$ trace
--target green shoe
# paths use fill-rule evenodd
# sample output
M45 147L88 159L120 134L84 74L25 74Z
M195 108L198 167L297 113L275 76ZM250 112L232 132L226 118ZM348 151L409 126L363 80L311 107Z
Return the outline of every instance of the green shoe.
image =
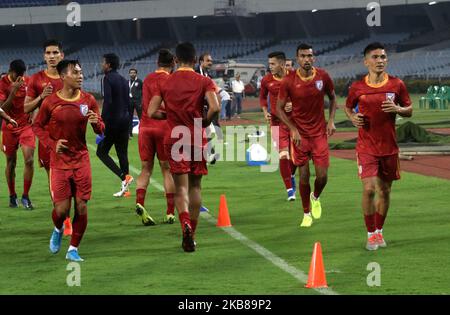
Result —
M315 199L313 195L313 193L311 193L310 198L311 205L311 209L312 215L314 219L320 219L322 211L320 200L319 198Z
M175 216L171 214L167 214L163 220L163 223L169 224L173 224L175 221Z
M146 210L141 204L137 203L136 206L135 211L137 215L141 217L142 222L145 226L149 226L156 225L156 224L152 217L148 214Z

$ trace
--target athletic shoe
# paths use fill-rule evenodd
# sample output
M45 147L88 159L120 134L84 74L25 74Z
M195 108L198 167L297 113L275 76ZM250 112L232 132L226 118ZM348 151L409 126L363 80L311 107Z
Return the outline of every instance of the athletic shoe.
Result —
M296 183L295 176L291 176L291 182L292 188L294 192L295 195L296 189Z
M383 248L387 247L387 245L383 237L382 232L379 232L374 234L377 236L377 243L378 247L382 247Z
M79 255L77 250L69 250L66 255L66 259L72 261L76 262L80 262L85 261Z
M122 181L121 186L121 190L113 195L115 197L126 197L130 196L129 189L129 185L133 182L134 178L130 175L126 175L126 176L125 180ZM128 195L127 193L128 191Z
M312 215L314 219L320 219L322 210L320 200L319 198L315 199L313 193L311 193L310 197L311 205L311 209Z
M200 211L201 212L209 212L209 209L202 205L201 204Z
M312 219L311 215L307 215L305 213L302 221L300 225L300 227L311 227L312 223L313 223L313 219Z
M209 163L212 165L213 165L217 162L216 161L220 159L220 154L218 153L214 153L216 154L212 154L210 157Z
M50 246L49 246L51 253L55 254L59 252L61 246L61 242L63 234L63 231L59 232L57 232L54 228L50 239Z
M376 233L374 233L369 237L368 238L366 246L366 249L370 251L377 250L379 246L378 243L378 238Z
M136 206L135 211L138 216L140 216L142 221L143 225L147 226L151 226L156 224L152 217L148 214L146 210L141 204L137 203Z
M291 188L292 189L288 189L287 192L288 196L287 201L295 201L296 199L295 194L295 190L294 190Z
M31 202L31 201L28 196L24 196L24 194L21 199L21 202L23 206L25 209L26 210L33 210L34 208Z
M17 195L13 195L11 196L10 197L9 207L11 208L17 208L19 207L19 203L18 200Z
M175 221L175 216L172 214L167 214L165 218L164 217L163 222L169 224L173 224Z
M193 239L193 233L191 227L188 225L190 224L185 223L183 233L182 247L185 252L191 252L195 251L195 247L196 245Z
M72 226L71 222L70 217L67 217L64 222L64 236L71 236L72 234Z

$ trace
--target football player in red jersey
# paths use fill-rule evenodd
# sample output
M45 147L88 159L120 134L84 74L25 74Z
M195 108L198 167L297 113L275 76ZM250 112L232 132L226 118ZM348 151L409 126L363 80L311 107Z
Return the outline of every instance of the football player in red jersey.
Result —
M31 122L30 115L24 112L24 103L28 78L23 76L26 70L26 66L23 60L18 59L11 62L8 74L0 80L0 108L14 120L17 122L17 127L13 124L3 124L2 131L2 138L3 150L6 156L6 180L8 185L10 198L9 206L16 209L19 205L15 188L15 171L17 159L17 151L20 144L24 159L24 186L21 201L24 208L28 210L32 210L33 206L29 197L29 192L32 182L34 171L33 160L35 145L35 137L31 127Z
M139 133L138 142L141 161L141 173L137 179L136 196L136 212L141 218L143 225L154 225L155 221L147 212L144 205L147 189L153 170L155 154L158 158L163 176L167 203L166 216L163 222L171 224L175 221L174 210L175 205L174 200L175 188L169 165L168 158L164 149L164 141L168 133L168 128L167 121L154 119L148 116L148 108L153 95L158 92L171 73L175 64L173 54L167 49L160 49L158 59L158 69L146 77L143 84L143 103L142 114L139 126Z
M71 199L75 198L75 212L73 222L73 231L66 259L74 261L83 261L78 252L78 248L87 226L87 203L91 196L92 180L90 161L86 141L86 127L89 122L95 133L100 134L104 131L104 124L101 118L96 100L92 95L81 90L83 79L82 68L77 60L64 60L57 64L58 72L64 83L63 88L45 99L33 124L33 130L46 149L50 150L50 188L55 207L52 213L54 228L50 241L50 251L55 254L60 250L63 231L63 224L67 213L70 209Z
M300 166L300 180L299 187L304 213L300 227L311 227L313 219L320 219L322 210L319 197L326 185L329 162L329 152L327 138L334 134L335 130L334 120L336 108L336 99L333 82L326 71L313 66L315 59L312 46L302 43L297 48L297 62L300 66L296 71L292 72L283 79L278 97L277 110L279 117L291 130L293 143L292 150L294 164ZM316 175L313 192L311 192L309 163L309 159L313 160ZM329 98L329 119L326 123L324 111L324 96ZM292 111L290 120L284 112L288 97L292 103Z
M201 184L202 176L208 173L205 156L206 152L206 146L205 127L209 126L212 120L221 111L215 92L217 87L211 79L195 72L193 68L196 62L196 52L194 46L190 43L181 43L176 48L176 59L179 66L175 73L171 74L159 91L152 98L148 112L150 117L158 119L167 119L168 128L171 134L166 139L165 147L176 188L175 202L183 232L182 248L187 252L195 251L196 244L194 240L201 206ZM203 116L204 101L205 97L209 106L205 118ZM165 113L158 111L163 101L165 105Z
M291 201L295 200L295 194L296 190L295 183L295 167L292 162L289 152L290 146L290 129L278 118L276 105L281 84L282 79L286 76L287 72L285 65L286 58L284 52L277 51L269 54L268 57L269 68L270 72L265 75L261 82L260 97L260 105L263 110L266 120L270 123L272 138L276 145L279 152L279 162L280 174L285 186L288 196L287 200ZM292 110L292 104L290 103L284 110L289 117ZM268 112L268 95L270 101L271 113Z
M411 101L405 85L403 81L386 73L388 58L383 44L375 42L368 45L364 51L364 63L368 70L368 74L362 80L354 82L350 88L346 103L345 112L354 125L358 128L358 138L356 147L358 170L363 186L362 207L368 234L366 250L376 250L380 247L387 247L382 232L383 226L389 207L392 181L400 179L398 148L396 139L395 122L397 114L403 117L411 117L413 109Z
M24 107L26 113L31 113L38 109L45 98L62 88L63 83L57 71L56 66L64 57L62 43L54 39L50 39L43 43L44 55L44 59L47 65L46 69L38 72L31 76L27 91ZM50 159L50 154L39 142L38 149L38 158L40 166L45 168L49 179ZM69 214L67 212L67 217L64 223L64 235L69 236L72 232L72 227Z

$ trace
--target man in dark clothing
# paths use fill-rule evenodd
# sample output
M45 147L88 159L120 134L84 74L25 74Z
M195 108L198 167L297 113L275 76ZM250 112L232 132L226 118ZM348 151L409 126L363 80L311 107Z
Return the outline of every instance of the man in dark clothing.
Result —
M130 91L129 95L130 99L131 111L130 127L129 131L130 137L133 137L132 131L133 127L134 110L136 110L139 120L141 119L142 111L142 91L143 83L141 79L137 78L138 71L132 67L129 71L129 75L130 79L128 80L128 84Z
M118 197L129 196L130 193L128 188L133 179L129 174L128 150L130 113L131 108L129 94L129 88L127 80L116 71L119 66L119 57L114 54L104 54L103 59L102 68L105 74L103 81L103 93L104 99L103 103L102 116L105 126L104 139L98 144L97 155L104 164L115 174L122 180L121 190L113 196ZM109 151L114 144L119 161L120 168L109 155Z

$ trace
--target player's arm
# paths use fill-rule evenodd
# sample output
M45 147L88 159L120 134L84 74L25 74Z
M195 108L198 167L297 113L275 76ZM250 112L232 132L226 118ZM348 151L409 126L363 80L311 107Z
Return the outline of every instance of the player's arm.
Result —
M335 123L335 117L337 106L335 91L333 90L328 93L327 94L329 101L329 117L327 127L327 132L328 136L332 136L336 130Z
M348 95L346 102L346 107L345 105L344 110L347 116L351 121L354 126L358 128L362 128L363 127L365 123L363 114L354 112L354 108L356 107L357 99L355 95L354 88L350 87Z
M214 118L219 114L220 110L220 106L216 95L214 91L207 91L205 94L206 99L208 104L209 105L207 114L205 119L203 119L202 125L205 127L209 126Z
M159 95L154 95L151 100L149 105L148 112L147 111L148 116L154 119L161 120L167 119L166 114L166 113L159 110L161 106L163 100L161 96Z
M53 87L49 84L44 88L43 92L36 97L34 96L35 94L33 89L33 83L30 83L30 89L27 93L27 96L25 97L24 108L24 112L26 113L30 113L40 106L42 102L47 96L51 95L53 91ZM32 93L31 95L29 94Z
M284 79L281 84L280 91L278 97L276 106L277 108L276 112L277 112L278 117L290 130L292 134L292 139L294 143L297 147L300 143L300 135L296 127L292 122L287 115L285 111L286 109L288 93L287 88L287 83Z
M12 87L10 92L9 92L8 96L5 101L0 104L1 109L5 110L3 111L8 111L12 108L13 104L13 101L15 97L16 93L23 84L24 82L24 78L21 76L19 76L16 80L16 81L11 84Z
M96 134L103 134L103 133L105 129L105 125L101 117L99 109L96 100L92 97L91 104L91 108L88 112L87 114L88 118L88 121L91 125L93 129Z
M271 115L268 111L268 104L267 99L268 91L266 87L266 81L264 78L261 80L260 93L259 101L260 103L260 107L262 108L264 115L265 120L266 118L267 123L270 123L270 119Z
M32 125L32 129L34 133L38 138L40 142L45 148L50 149L57 152L57 142L53 140L50 136L49 131L45 129L50 120L50 114L45 102L44 101Z
M10 117L10 116L5 113L3 109L0 108L0 117L6 121L11 124L15 127L19 126L18 125L17 122Z

